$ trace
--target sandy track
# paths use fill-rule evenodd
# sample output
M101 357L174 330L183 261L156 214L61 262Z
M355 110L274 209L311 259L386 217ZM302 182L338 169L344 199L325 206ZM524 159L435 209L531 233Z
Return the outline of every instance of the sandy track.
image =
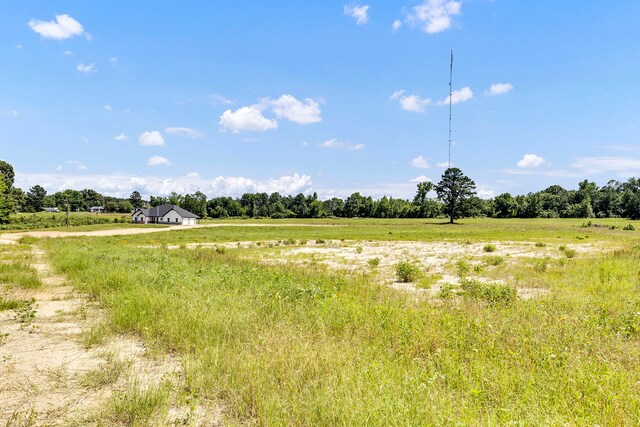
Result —
M55 238L85 236L115 236L153 233L180 230L187 230L197 228L228 227L335 227L339 225L321 224L298 224L290 223L276 224L268 223L224 224L218 223L216 224L205 224L190 226L184 226L180 225L161 228L134 228L114 229L90 231L31 231L0 234L0 244L9 244L14 243L22 237L51 238Z

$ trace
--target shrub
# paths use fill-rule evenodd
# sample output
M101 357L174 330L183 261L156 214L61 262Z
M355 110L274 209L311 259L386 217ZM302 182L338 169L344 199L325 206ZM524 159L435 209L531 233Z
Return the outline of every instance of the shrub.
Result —
M635 228L633 224L629 224L622 229L626 231L631 231L635 230Z
M362 246L358 246L357 248L356 246L356 252L357 254L361 254L363 252L363 248Z
M377 258L372 258L367 261L368 265L373 268L374 268L378 267L380 262L380 258L379 258L375 257Z
M500 256L496 255L492 256L487 256L483 257L483 261L488 265L495 266L497 266L503 263L504 263L504 258Z
M226 252L226 248L222 246L216 246L215 248L215 252L219 254L224 254Z
M413 282L417 280L421 276L419 267L409 262L405 261L396 264L395 268L396 272L396 276L399 281L403 283Z
M324 239L316 239L316 244L324 244L326 243Z
M461 259L457 261L456 265L458 269L458 275L461 277L465 276L471 269L471 265L468 261L464 259Z
M546 247L546 244L543 242L536 242L535 245L537 247Z
M466 296L476 299L483 300L493 305L498 304L509 304L516 300L517 294L516 290L512 287L508 285L500 283L484 283L474 280L463 280L461 284Z
M453 290L454 286L450 283L446 283L441 286L441 287L438 294L438 297L442 299L450 299L453 295Z
M568 258L574 258L577 252L573 249L566 249L563 251L565 256Z
M497 248L495 245L491 244L486 244L483 249L484 251L489 253L494 252L498 249Z

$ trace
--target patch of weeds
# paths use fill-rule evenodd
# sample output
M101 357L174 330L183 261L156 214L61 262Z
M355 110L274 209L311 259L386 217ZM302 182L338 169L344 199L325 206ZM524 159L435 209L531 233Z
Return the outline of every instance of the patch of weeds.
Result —
M6 426L11 426L28 427L37 425L38 412L35 409L31 408L28 411L20 410L13 412L7 420Z
M215 248L215 252L219 254L225 254L226 252L226 248L223 246L216 246Z
M483 262L487 264L487 265L496 266L500 265L504 263L504 258L498 255L494 255L492 256L487 256L483 257Z
M8 338L9 334L10 333L4 333L0 332L0 345L3 345L6 339Z
M157 387L144 387L135 380L129 390L125 392L114 393L107 407L106 414L103 416L114 424L131 425L138 425L142 424L155 425L151 420L160 416L166 409L169 399L171 384L166 382Z
M14 284L24 288L36 288L40 287L42 283L35 269L26 263L20 262L14 262L9 264L0 264L0 282Z
M482 273L484 271L485 267L485 265L481 264L476 264L473 268L474 272L477 273Z
M500 283L485 283L475 280L467 280L469 279L461 281L461 286L466 296L476 299L483 300L492 305L496 305L500 304L505 305L512 303L517 298L517 291L512 287L508 285Z
M18 239L18 243L24 245L30 245L35 243L38 242L38 238L30 236L25 236Z
M535 246L541 248L546 247L546 243L542 242L537 242L536 241Z
M403 261L395 265L396 276L399 282L405 283L414 282L421 277L421 272L418 266L407 261Z
M15 319L24 327L30 325L34 321L36 316L36 312L33 306L35 299L32 299L24 304L24 305L14 310L16 314Z
M355 248L357 254L362 254L363 250L363 247L362 246L358 246L357 248L356 246L356 250Z
M302 239L301 241L300 239L300 245L306 245L308 241L306 239Z
M327 242L323 239L316 239L315 243L318 244L324 244Z
M498 249L497 248L495 245L491 244L487 244L483 247L483 251L489 253L494 252Z
M0 311L9 310L15 310L24 307L27 303L28 305L29 301L21 300L9 300L2 297L0 297Z
M284 241L283 242L284 245L294 245L296 244L296 240L295 240L291 238L288 239Z
M533 259L533 267L536 272L541 273L546 272L547 270L550 259L549 257L535 259Z
M418 279L417 283L417 287L419 288L428 289L430 288L440 280L442 279L442 275L436 274L426 274L428 275L424 275Z
M583 222L581 226L583 228L588 228L593 226L592 222L590 220L587 222Z
M567 246L565 245L560 245L559 248L560 251L565 251L567 248Z
M465 275L471 271L471 265L467 260L463 259L459 259L456 263L456 264L458 271L458 276L460 277L464 277Z
M563 252L566 258L573 258L576 256L577 252L577 251L573 249L568 248L563 251Z
M86 388L93 389L98 389L115 383L119 379L120 375L124 372L126 363L118 359L114 353L109 353L105 355L106 361L105 363L99 365L97 369L86 372L79 380L80 385Z
M633 224L629 224L622 229L626 231L631 231L635 230L635 228Z
M99 323L84 331L81 337L82 343L86 348L90 348L104 343L109 333L108 329L105 324Z
M441 287L438 293L438 297L445 300L450 299L453 297L454 293L454 285L450 283L446 283L441 286Z
M380 262L380 258L376 257L377 258L372 258L368 260L367 259L367 263L371 268L375 268L379 266Z

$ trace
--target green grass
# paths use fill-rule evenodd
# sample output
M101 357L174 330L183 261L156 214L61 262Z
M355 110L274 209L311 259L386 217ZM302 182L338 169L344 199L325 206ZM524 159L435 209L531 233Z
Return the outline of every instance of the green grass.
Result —
M55 267L107 308L107 330L139 335L152 350L182 355L186 386L191 394L223 402L227 424L290 425L637 425L640 411L640 293L640 250L633 233L599 228L580 229L577 221L552 220L528 221L475 220L451 227L417 221L365 221L338 222L349 227L312 228L256 227L198 229L121 238L50 239L43 242ZM544 269L529 259L510 260L508 269L486 269L508 281L508 286L469 280L459 297L448 297L435 304L372 282L367 274L346 275L292 264L269 266L242 257L241 248L219 253L212 249L146 249L139 247L155 241L172 244L211 241L331 239L385 240L406 239L467 241L535 241L558 238L558 244L575 243L577 234L612 250L573 258L546 259ZM135 388L114 398L108 419L131 425L163 409L167 393L162 387L145 392ZM549 289L549 295L531 300L515 299L513 286ZM471 271L469 262L462 260L464 273Z
M31 289L40 287L42 284L37 272L31 265L25 262L17 261L13 261L10 263L0 263L0 284L2 283L16 286L24 288L31 288Z

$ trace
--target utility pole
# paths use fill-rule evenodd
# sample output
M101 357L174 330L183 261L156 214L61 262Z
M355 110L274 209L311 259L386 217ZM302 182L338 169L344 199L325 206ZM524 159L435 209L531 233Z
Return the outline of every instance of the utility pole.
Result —
M449 90L450 88L449 95L449 128L448 151L448 168L451 168L451 157L452 137L451 139L452 133L452 85L453 63L453 50L451 50L450 63L450 73Z

